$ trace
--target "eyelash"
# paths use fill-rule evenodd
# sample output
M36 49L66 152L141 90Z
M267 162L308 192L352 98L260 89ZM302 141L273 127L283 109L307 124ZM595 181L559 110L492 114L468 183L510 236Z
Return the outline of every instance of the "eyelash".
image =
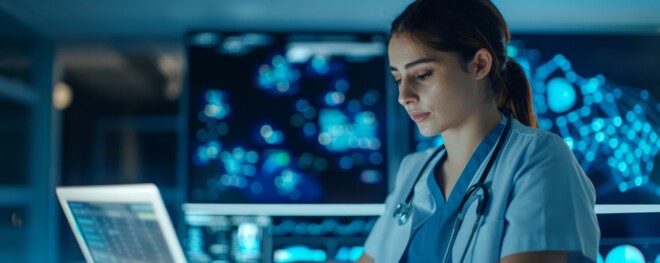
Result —
M421 74L416 76L416 79L421 80L419 81L423 81L425 80L432 75L432 72L428 72L428 73ZM400 85L401 81L401 79L396 79L395 77L394 82L398 85Z
M422 81L427 79L427 78L431 76L432 73L431 72L427 72L429 73L425 73L417 76L415 77L419 80L423 80Z

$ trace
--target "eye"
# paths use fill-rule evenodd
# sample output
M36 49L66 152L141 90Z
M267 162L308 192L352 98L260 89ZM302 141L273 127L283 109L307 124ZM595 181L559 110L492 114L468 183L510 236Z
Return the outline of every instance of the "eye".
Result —
M424 81L425 80L433 74L430 72L426 72L428 73L424 73L416 76L417 79L421 81Z

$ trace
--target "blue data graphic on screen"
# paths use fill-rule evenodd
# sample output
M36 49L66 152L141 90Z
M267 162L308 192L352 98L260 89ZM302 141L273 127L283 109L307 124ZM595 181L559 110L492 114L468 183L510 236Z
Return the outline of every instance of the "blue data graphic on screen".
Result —
M188 112L188 201L193 202L250 203L359 203L382 202L387 192L385 133L387 119L385 115L385 37L379 34L229 34L207 32L190 34L187 39L189 100Z
M601 231L601 238L598 259L598 263L635 263L660 262L660 229L657 224L660 213L654 213L609 214L599 214L598 219Z
M522 65L532 87L533 108L538 118L539 127L560 135L573 151L577 159L596 187L598 204L660 203L660 171L657 167L660 148L660 105L657 100L660 96L660 75L656 73L660 65L660 61L654 58L660 57L660 36L632 36L520 35L513 38L508 49L508 55ZM443 144L442 137L424 138L415 130L413 141L416 151Z
M148 204L90 203L86 202L68 202L77 230L82 236L95 262L174 262L155 216L152 206Z

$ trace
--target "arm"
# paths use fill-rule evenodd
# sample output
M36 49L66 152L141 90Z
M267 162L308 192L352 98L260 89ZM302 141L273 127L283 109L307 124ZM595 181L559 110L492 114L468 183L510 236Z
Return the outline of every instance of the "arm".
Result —
M514 254L504 257L499 263L526 263L530 262L539 263L563 263L567 262L568 252L562 251L538 251L534 252L529 252Z
M361 257L355 262L358 263L374 263L374 258L365 253L363 253Z

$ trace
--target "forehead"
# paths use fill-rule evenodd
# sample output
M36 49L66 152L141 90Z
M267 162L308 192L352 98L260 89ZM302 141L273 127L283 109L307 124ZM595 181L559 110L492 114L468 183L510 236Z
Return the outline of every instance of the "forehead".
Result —
M429 47L423 44L418 40L406 34L396 34L391 37L388 46L388 54L391 66L401 69L408 63L423 58L430 58L436 61L442 62L446 62L452 58L452 53L440 51Z

